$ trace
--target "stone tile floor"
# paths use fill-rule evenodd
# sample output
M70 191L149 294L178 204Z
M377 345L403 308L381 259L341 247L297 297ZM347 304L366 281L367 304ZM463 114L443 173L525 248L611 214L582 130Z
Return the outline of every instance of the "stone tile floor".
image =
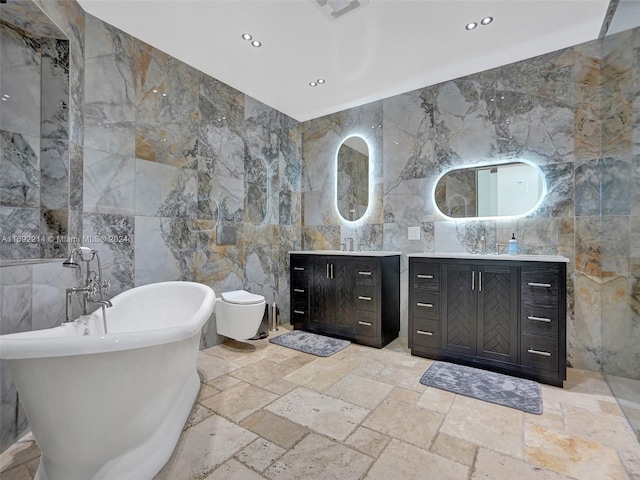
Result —
M198 368L203 384L195 407L171 459L155 480L352 479L458 479L640 480L640 446L601 374L571 369L563 389L543 385L544 414L534 415L420 385L419 378L432 361L409 355L404 338L380 350L353 344L329 358L320 358L261 341L248 343L230 342L198 352ZM29 441L16 445L2 455L0 478L4 480L33 479L40 454L34 443Z

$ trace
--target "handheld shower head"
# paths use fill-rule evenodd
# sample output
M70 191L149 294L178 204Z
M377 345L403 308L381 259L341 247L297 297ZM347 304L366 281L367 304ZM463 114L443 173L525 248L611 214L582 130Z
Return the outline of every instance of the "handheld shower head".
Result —
M77 252L77 249L73 248L69 256L63 263L63 267L70 268L78 268L79 264L74 260L74 256Z

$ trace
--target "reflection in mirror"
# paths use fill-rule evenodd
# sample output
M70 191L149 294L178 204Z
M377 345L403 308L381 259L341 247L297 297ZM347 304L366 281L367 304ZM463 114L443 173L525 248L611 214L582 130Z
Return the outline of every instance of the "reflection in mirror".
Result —
M338 211L343 218L348 221L357 221L364 215L368 207L369 199L369 150L366 141L358 136L351 136L343 141L337 153L337 186L336 190Z
M534 210L541 202L546 190L545 180L542 172L537 166L522 160L507 163L457 168L444 173L437 182L434 193L436 206L443 215L452 218L472 218L524 216Z

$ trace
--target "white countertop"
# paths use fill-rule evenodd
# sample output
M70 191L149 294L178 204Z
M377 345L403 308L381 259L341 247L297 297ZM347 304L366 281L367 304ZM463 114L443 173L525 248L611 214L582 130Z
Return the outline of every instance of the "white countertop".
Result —
M394 256L401 255L401 252L385 251L352 251L330 250L305 250L303 251L289 251L290 254L300 254L327 255L357 256L377 257Z
M406 257L429 258L478 259L493 260L518 261L556 262L557 263L569 263L570 259L560 255L527 255L525 254L517 255L499 254L501 255L489 254L477 254L465 253L443 252L423 252L419 253L408 253Z

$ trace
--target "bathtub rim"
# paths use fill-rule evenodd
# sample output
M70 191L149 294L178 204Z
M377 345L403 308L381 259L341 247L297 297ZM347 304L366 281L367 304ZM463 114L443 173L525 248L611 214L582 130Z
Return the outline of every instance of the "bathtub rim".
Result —
M211 287L198 282L180 281L168 281L148 284L127 290L114 297L115 305L128 297L143 290L174 285L188 286L202 290L205 294L198 309L184 325L154 329L112 333L105 335L83 336L62 336L56 335L64 325L47 329L15 333L0 336L0 359L6 360L29 359L83 355L112 352L152 346L180 341L195 335L200 335L204 325L212 315L216 299L215 293Z

